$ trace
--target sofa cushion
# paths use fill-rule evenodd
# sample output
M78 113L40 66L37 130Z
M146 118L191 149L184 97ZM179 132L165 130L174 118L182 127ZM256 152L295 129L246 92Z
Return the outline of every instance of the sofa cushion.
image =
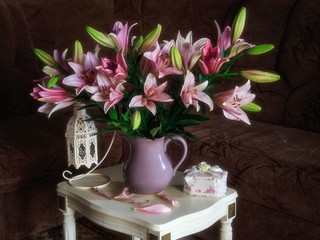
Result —
M142 25L144 34L146 33L156 26L158 23L162 25L162 32L160 40L168 40L175 39L179 30L184 38L191 30L193 33L193 38L195 42L198 38L206 37L211 38L214 42L216 41L217 31L214 22L215 19L221 26L224 19L225 13L230 5L230 1L221 0L217 1L211 1L201 0L197 1L189 0L180 1L164 0L160 4L156 1L152 1L144 0L142 6L143 20Z
M140 33L141 31L141 27L142 13L142 9L141 7L143 3L143 0L116 0L118 1L114 1L114 8L113 17L114 21L128 22L130 24L137 23L139 24L138 29ZM134 32L137 29L133 29Z
M14 64L14 42L12 26L10 15L7 7L3 0L0 0L0 36L2 36L0 40L0 47L1 51L0 58L0 66L13 66Z
M316 0L299 0L291 15L286 28L285 38L283 39L279 61L279 69L284 79L290 87L290 94L287 100L285 112L285 124L288 126L301 128L320 132L320 68L319 64L320 56L320 2Z
M28 114L29 114L37 110L36 109L38 104L34 101L30 95L32 88L32 77L16 68L11 66L0 66L1 78L0 82L2 91L2 93L0 96L0 118L8 118Z
M319 173L320 169L320 134L311 132L258 122L252 122L252 126L245 125L244 123L228 120L220 116L212 115L211 120L200 126L192 127L192 131L201 141L190 144L190 153L188 164L195 164L202 161L206 161L213 165L217 164L229 172L228 178L230 186L237 189L240 198L277 210L281 211L318 224L320 223L320 177Z
M14 62L15 67L28 74L37 74L38 70L36 62L36 58L33 52L33 47L30 33L26 18L23 9L20 4L17 0L4 0L5 4L6 4L9 11L11 20L14 37L15 57L15 64Z
M4 91L0 98L0 118L28 114L33 112L35 104L29 95L31 88L31 83L34 75L38 72L34 55L32 51L32 45L31 38L23 11L19 3L15 0L11 1L5 0L4 1L10 21L7 24L3 23L3 27L8 25L11 26L11 30L5 29L0 29L3 31L1 42L5 44L4 59L0 62L1 78L1 86Z
M245 56L237 63L239 68L264 70L265 71L277 71L276 67L278 59L279 48L283 37L287 20L295 1L287 0L278 0L276 4L274 2L267 0L262 0L258 1L254 0L237 0L239 1L234 1L227 16L226 20L230 22L239 9L243 6L247 9L246 25L241 38L244 38L247 42L256 44L256 45L269 43L275 46L272 51L260 56ZM259 104L262 108L262 111L258 114L251 115L250 117L263 122L267 122L277 124L283 124L284 120L284 114L285 104L289 91L289 86L282 78L280 81L270 84L260 84L252 83L252 90L256 95L255 102Z
M1 192L14 191L14 190L34 185L42 181L52 179L57 179L61 177L62 169L66 168L66 146L62 144L65 139L64 135L67 118L66 114L61 114L49 120L46 116L38 114L28 114L30 115L21 116L13 118L0 120L0 160L1 158L0 172L1 182L0 180Z
M35 47L51 52L55 49L63 50L67 48L69 49L69 53L72 54L72 48L75 40L78 40L85 45L84 51L94 50L96 44L89 36L86 31L86 26L89 25L103 32L108 32L112 30L113 20L113 1L101 0L90 1L84 0L74 0L70 1L58 0L19 0L24 10L33 39Z
M274 69L276 65L278 52L286 26L288 18L292 8L297 0L278 0L276 4L274 2L267 0L239 0L232 3L237 5L236 9L243 7L247 7L247 15L245 28L241 37L245 39L248 42L258 44L270 43L275 46L274 50L265 55L259 56L246 57L242 59L246 67L257 68L261 68L262 65L265 70Z

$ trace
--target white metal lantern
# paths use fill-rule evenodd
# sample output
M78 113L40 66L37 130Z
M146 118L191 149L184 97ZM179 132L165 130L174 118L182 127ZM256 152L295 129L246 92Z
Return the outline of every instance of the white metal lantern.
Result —
M96 134L97 130L93 121L87 120L91 117L87 114L85 109L81 109L84 105L80 103L76 103L74 107L74 115L70 119L67 125L66 133L65 134L67 142L68 162L68 166L74 165L76 169L80 168L81 166L85 166L88 168L90 168L92 164L98 164L97 138Z

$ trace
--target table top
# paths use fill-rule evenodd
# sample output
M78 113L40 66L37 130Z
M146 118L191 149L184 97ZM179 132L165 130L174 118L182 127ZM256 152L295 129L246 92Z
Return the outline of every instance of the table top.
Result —
M177 207L168 206L172 208L171 213L159 214L154 214L139 212L133 210L134 205L127 203L109 199L99 196L94 193L93 189L83 189L71 186L67 181L59 183L57 189L59 196L67 196L70 207L86 216L99 224L103 225L105 221L104 217L108 216L143 226L154 231L160 231L164 229L171 228L178 224L182 224L190 221L190 219L198 219L198 221L206 221L205 225L208 227L227 214L227 209L228 205L235 202L238 194L235 190L228 188L226 195L222 197L207 197L191 196L183 191L183 176L182 172L178 172L173 179L171 185L163 192L173 197L181 204ZM95 171L111 177L111 182L100 189L112 198L120 194L125 186L122 175L122 165L118 165L102 169ZM166 205L166 203L158 197L153 195L136 195L135 197L139 199L145 199L149 200L148 204L161 203Z

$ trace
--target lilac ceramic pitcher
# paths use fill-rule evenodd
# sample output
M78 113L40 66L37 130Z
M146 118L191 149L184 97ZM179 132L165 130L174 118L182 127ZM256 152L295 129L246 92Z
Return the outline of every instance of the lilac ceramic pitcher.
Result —
M179 166L182 164L186 157L188 150L186 141L183 137L177 135L170 137L164 137L153 140L148 139L124 137L123 139L129 143L129 152L128 157L124 164L123 172L125 181L128 187L136 193L143 194L155 194L161 192L169 185ZM182 156L176 165L173 167L170 159L167 153L167 146L172 141L180 141L183 147L183 152Z

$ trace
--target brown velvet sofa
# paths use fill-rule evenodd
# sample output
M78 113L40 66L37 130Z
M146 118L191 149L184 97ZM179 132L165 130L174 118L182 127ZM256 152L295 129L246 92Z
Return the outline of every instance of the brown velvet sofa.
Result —
M115 20L140 23L133 31L147 33L159 22L163 27L162 39L173 39L179 29L184 36L191 29L194 33L194 39L205 36L215 40L216 30L213 23L214 18L220 25L229 24L240 6L247 7L247 25L243 36L247 41L258 44L271 43L275 45L274 51L264 56L244 59L239 65L268 70L273 69L281 74L282 80L273 84L265 84L253 87L263 111L250 116L253 120L251 126L225 119L219 112L212 113L208 122L190 129L199 138L199 142L189 142L190 154L180 170L204 160L211 164L218 164L229 172L228 185L238 190L237 218L234 222L234 240L251 239L318 239L320 235L320 63L320 3L316 0L242 0L178 0L147 0L118 1L102 0L0 0L0 67L1 71L0 122L0 240L20 239L61 224L63 219L57 207L56 185L61 179L62 170L67 169L64 132L70 113L64 111L48 119L43 115L36 113L37 105L28 94L32 88L32 80L42 77L41 66L31 50L35 47L48 51L71 49L75 40L80 40L88 51L93 49L95 44L86 33L85 27L89 25L106 32L110 31ZM120 162L121 157L120 138L116 138L116 145L105 164L110 165ZM217 226L197 234L203 239L216 239ZM103 146L110 136L100 136L100 154L104 151Z

